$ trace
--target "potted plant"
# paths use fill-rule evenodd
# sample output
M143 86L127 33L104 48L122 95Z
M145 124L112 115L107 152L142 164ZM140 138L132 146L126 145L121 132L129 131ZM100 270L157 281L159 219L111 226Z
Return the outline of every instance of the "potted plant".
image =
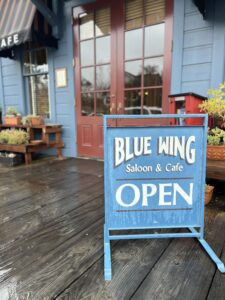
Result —
M5 125L21 125L21 115L20 115L15 107L8 107L8 109L7 109L5 114L4 121Z
M44 120L42 116L30 115L26 115L28 116L24 116L22 119L22 123L23 125L34 126L42 125L44 124Z
M20 129L5 129L7 130L2 130L0 133L0 144L5 144L16 145L27 144L29 141L29 136L27 132Z
M220 84L218 88L219 89L209 89L208 92L209 98L201 103L199 107L201 111L206 113L214 120L214 124L218 127L224 128L225 116L225 82L221 84Z
M217 127L216 128L210 129L208 133L207 141L208 145L207 146L207 158L213 160L225 160L225 132L224 130Z
M206 205L211 201L213 193L214 188L215 187L207 184L205 186L205 205Z

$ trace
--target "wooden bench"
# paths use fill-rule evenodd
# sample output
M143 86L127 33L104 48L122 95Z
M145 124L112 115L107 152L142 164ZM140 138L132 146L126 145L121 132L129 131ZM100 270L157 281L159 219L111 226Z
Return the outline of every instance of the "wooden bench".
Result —
M28 144L16 145L4 144L0 144L0 151L3 151L19 153L23 153L25 157L25 163L29 165L32 161L32 153L35 152L45 150L52 148L56 148L57 152L57 157L62 159L62 149L64 145L61 138L62 125L58 125L46 124L47 125L29 126L17 125L13 126L7 125L0 125L0 129L16 128L26 130L29 134L30 138ZM35 136L37 132L41 134L41 140L35 140ZM51 133L55 135L55 139L53 141L50 137Z

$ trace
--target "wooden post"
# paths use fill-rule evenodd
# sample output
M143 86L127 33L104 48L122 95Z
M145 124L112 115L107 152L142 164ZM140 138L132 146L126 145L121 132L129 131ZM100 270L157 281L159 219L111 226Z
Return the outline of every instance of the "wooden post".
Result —
M29 151L28 153L25 153L25 163L26 165L31 164L32 160L32 155Z

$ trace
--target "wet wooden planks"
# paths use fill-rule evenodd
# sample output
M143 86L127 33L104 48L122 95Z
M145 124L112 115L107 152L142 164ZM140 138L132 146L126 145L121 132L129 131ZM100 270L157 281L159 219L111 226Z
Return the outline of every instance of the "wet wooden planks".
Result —
M207 160L207 168L206 172L207 178L212 179L214 179L225 180L225 161L215 160Z
M31 166L18 168L0 173L0 295L0 299L22 299L45 300L56 299L60 300L91 299L202 299L224 299L225 277L218 272L213 264L197 242L192 239L182 239L140 240L112 242L112 256L113 278L112 282L105 282L103 276L103 199L103 163L87 160L68 159L63 161L47 161L43 163L35 163ZM206 238L218 253L225 259L225 214L220 207L216 209L210 205L206 214Z

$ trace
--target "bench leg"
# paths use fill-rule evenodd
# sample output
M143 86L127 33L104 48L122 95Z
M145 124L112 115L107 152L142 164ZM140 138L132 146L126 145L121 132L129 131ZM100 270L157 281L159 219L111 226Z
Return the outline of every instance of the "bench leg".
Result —
M60 160L61 159L63 158L62 153L62 148L57 148L57 156Z
M32 160L32 154L30 153L25 153L25 164L28 165L26 164L31 164Z

